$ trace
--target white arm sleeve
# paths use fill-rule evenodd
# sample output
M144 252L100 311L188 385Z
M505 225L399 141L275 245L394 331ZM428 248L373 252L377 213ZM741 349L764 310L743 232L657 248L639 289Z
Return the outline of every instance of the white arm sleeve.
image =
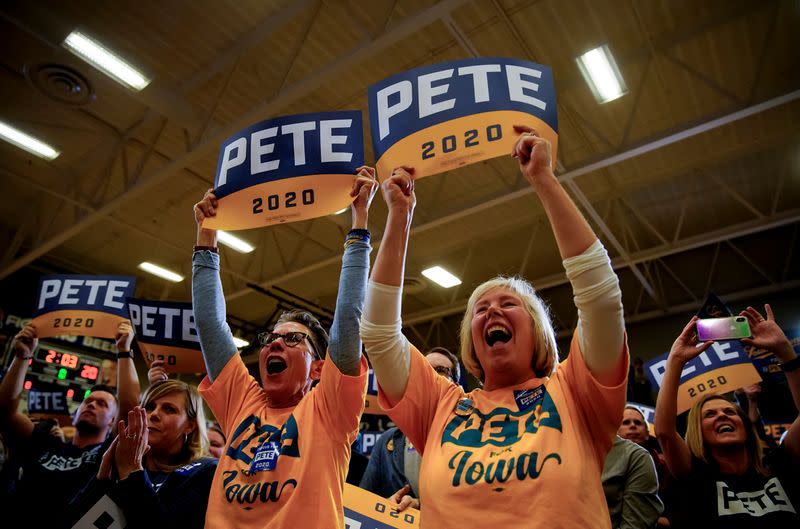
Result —
M608 372L615 367L622 349L624 337L624 315L618 278L613 270L607 253L600 241L596 240L586 251L579 255L564 260L563 264L573 289L574 300L578 311L578 320L579 343L587 365L594 374Z
M379 384L389 400L396 402L402 398L408 381L410 369L410 344L402 332L401 310L402 288L377 283L370 280L366 295L365 306L360 325L360 335Z

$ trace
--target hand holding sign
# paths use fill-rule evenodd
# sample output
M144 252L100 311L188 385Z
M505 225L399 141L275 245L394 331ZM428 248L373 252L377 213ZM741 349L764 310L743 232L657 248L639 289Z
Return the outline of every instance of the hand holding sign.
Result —
M408 214L412 214L416 204L415 188L413 175L415 171L413 167L405 166L400 166L392 171L390 178L386 179L381 186L382 193L389 209L390 213L401 212Z
M755 308L749 306L739 314L747 318L752 334L753 338L743 338L741 341L746 344L770 351L774 354L783 362L789 361L796 356L791 343L776 322L770 305L766 303L765 308L767 316L766 320Z
M367 225L368 212L373 198L378 188L378 183L376 179L374 168L367 166L360 166L358 170L357 176L354 180L350 195L354 199L351 205L353 228L366 229Z
M118 352L130 352L132 343L134 336L134 331L130 321L129 320L125 320L120 323L115 338L115 342Z
M551 145L547 139L540 136L537 131L530 127L522 125L514 125L514 131L521 135L512 149L512 156L518 160L520 169L522 173L534 188L543 177L554 177L551 166L552 162Z
M396 512L401 512L410 507L416 509L420 509L420 504L419 500L410 495L411 491L411 485L407 484L404 487L397 491L390 497L388 499L392 501L397 505L392 507Z
M668 360L679 363L681 367L688 362L698 356L710 347L715 342L711 341L705 342L698 346L698 338L695 329L695 325L698 318L694 315L674 342L669 353Z
M167 380L168 380L168 375L164 367L165 361L164 359L154 359L148 371L148 380L151 385Z
M19 359L26 360L31 358L38 345L38 340L36 328L33 324L28 324L15 336L13 346L14 353Z

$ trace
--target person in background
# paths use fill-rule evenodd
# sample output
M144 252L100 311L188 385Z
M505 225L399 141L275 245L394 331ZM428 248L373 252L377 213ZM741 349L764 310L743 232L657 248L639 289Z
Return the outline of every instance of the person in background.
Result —
M260 382L251 377L236 348L226 317L225 301L221 283L215 230L203 228L203 219L216 216L217 200L210 190L194 208L197 232L192 281L194 317L208 374L199 389L222 427L229 444L221 456L208 505L207 527L283 528L288 527L344 528L343 489L353 442L356 438L366 395L367 363L361 352L358 325L369 269L368 209L377 187L373 168L361 167L351 187L353 226L346 240L330 342L320 322L307 312L293 311L282 314L274 328L260 334L258 370Z
M601 478L611 520L611 526L615 529L645 529L655 527L664 507L658 495L659 482L654 462L649 452L644 446L649 436L648 428L643 416L639 410L631 406L627 406L623 412L623 419L613 445L606 458Z
M530 283L522 279L498 277L477 287L468 301L461 328L461 357L466 367L484 386L469 393L440 376L401 332L402 289L407 245L415 203L413 167L398 167L381 185L388 208L387 224L371 277L360 330L379 385L379 404L421 453L420 492L425 504L421 528L452 527L460 523L513 527L523 524L530 528L571 527L611 527L600 478L604 460L620 423L625 402L628 365L621 292L606 251L552 171L551 144L529 127L514 127L519 136L512 151L522 173L535 190L549 220L573 291L579 317L568 359L559 365L554 330L545 305Z
M402 511L409 507L420 509L419 490L419 477L420 455L399 428L393 427L386 430L377 440L371 454L367 468L359 485L361 488L390 499L395 503L397 511ZM460 365L456 356L445 348L437 347L430 350L425 357L436 372L457 385L460 378Z
M33 527L51 526L57 523L59 514L65 510L72 495L93 478L99 467L103 453L111 443L110 433L114 430L119 405L114 389L103 385L94 386L75 412L73 422L76 430L71 442L65 442L50 433L51 425L44 429L36 429L33 422L18 410L28 364L39 344L35 325L29 324L16 335L13 343L14 359L0 386L0 428L12 438L22 471L15 490L9 500L17 512L26 513L26 523ZM122 354L129 350L133 332L128 322L122 322L115 341L118 351ZM45 509L42 504L43 493L47 500Z
M214 457L218 459L221 458L226 444L226 439L219 423L214 422L209 425L208 429L209 453Z
M681 498L670 519L673 527L724 527L728 528L799 527L800 521L800 418L794 421L782 445L765 462L761 444L749 417L741 408L720 395L706 395L696 401L689 412L685 441L676 431L677 399L680 374L685 364L713 345L711 341L699 344L695 330L697 318L693 316L674 343L669 354L656 409L656 430L670 472L681 481L674 488L681 491ZM752 338L745 338L743 342L772 352L779 360L789 385L795 406L800 408L800 359L776 322L770 306L765 305L767 318L751 306L741 313L749 322Z
M204 410L197 388L179 380L166 380L150 386L141 397L141 405L133 408L127 415L127 421L118 422L118 434L104 455L96 480L73 500L73 517L81 516L78 525L96 526L100 518L96 506L105 504L103 499L106 495L116 506L115 514L120 525L133 529L140 528L144 529L182 527L199 529L205 526L205 510L216 466L216 459L206 456L208 448ZM106 504L105 512L110 512Z

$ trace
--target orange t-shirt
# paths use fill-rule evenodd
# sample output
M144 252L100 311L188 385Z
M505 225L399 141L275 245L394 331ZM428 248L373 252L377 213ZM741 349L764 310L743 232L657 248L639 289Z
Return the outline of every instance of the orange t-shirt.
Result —
M472 527L611 528L601 480L601 474L605 458L620 423L625 402L628 354L626 344L618 368L618 385L606 388L594 378L584 363L577 339L573 337L569 358L560 364L552 377L531 379L520 385L491 391L475 390L468 394L436 373L416 348L412 347L409 383L401 400L393 407L379 390L379 403L422 454L420 473L421 527L439 529Z
M228 440L213 480L206 517L205 528L233 527L264 528L344 528L342 494L351 454L351 445L356 438L365 400L367 377L367 361L362 356L359 376L344 376L328 356L325 361L320 381L295 407L278 409L268 407L264 391L248 371L239 355L235 354L212 384L207 376L198 387L220 424ZM274 469L250 473L256 450L265 443L279 442L280 450Z

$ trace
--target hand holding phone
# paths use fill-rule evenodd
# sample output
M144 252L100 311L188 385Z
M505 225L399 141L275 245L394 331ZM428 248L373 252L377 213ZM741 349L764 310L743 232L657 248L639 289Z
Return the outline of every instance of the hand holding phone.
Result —
M732 316L730 317L702 319L696 321L696 325L699 341L730 340L751 337L751 331L747 319L743 316Z

